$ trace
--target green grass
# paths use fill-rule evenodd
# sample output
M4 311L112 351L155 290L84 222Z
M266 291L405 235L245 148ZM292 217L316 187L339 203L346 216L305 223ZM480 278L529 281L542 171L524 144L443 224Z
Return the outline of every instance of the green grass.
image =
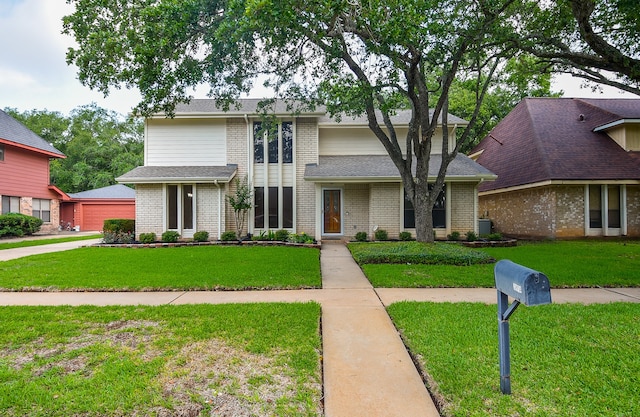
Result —
M529 243L521 243L516 247L492 248L482 248L482 252L498 260L507 259L544 273L549 279L552 286L556 288L569 287L640 287L640 241L624 241L582 240ZM360 266L374 286L380 287L494 287L493 264L484 264L464 266L403 264L365 264Z
M436 391L443 405L443 416L564 416L640 416L640 355L640 304L622 303L599 305L549 305L534 307L520 307L510 319L511 349L511 377L512 395L503 395L500 391L496 306L465 303L450 304L404 302L390 305L389 311L398 328L403 333L410 351L419 357L427 374L436 382L431 389Z
M0 288L15 290L119 290L123 291L158 290L267 289L292 289L321 287L319 249L285 246L235 246L213 245L198 247L149 248L134 249L130 248L92 247L26 257L0 263Z
M249 411L256 415L320 416L321 400L319 304L291 304L202 305L147 307L0 307L0 414L4 416L141 415L209 415L215 407L232 405L238 414Z
M29 239L21 241L15 242L11 242L1 243L2 241L0 239L0 250L19 248L26 247L37 246L74 241L88 240L100 238L103 236L100 234L94 234L96 235L91 235L75 236L62 238L40 239Z
M360 264L436 264L459 265L467 265L492 262L491 257L481 251L473 250L457 244L437 243L430 244L412 241L414 242L382 242L350 243L348 247L355 260Z

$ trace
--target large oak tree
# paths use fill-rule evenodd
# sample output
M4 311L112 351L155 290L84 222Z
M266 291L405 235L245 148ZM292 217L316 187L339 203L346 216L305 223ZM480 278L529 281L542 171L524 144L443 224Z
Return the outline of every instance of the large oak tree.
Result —
M143 115L162 110L171 115L177 101L188 101L192 87L204 84L210 86L210 95L227 104L243 93L249 92L256 77L266 75L277 96L313 105L324 104L331 114L366 115L369 127L384 146L399 172L408 198L416 209L416 234L419 241L433 241L432 209L443 186L447 167L462 146L471 139L484 98L508 69L507 61L527 50L542 57L542 64L555 62L535 47L533 25L523 23L523 19L533 19L539 26L547 23L526 14L530 11L545 12L532 0L239 0L69 0L76 5L76 12L64 18L65 32L74 36L79 46L68 51L67 60L79 67L79 81L106 94L113 88L138 87L143 98L137 109ZM467 115L470 124L456 132L454 150L449 152L449 142L453 141L447 121L449 99L453 85L463 85L473 104ZM440 124L444 133L441 161L436 179L428 176L433 135ZM411 109L409 128L405 137L399 137L390 117L400 107ZM543 29L543 34L558 34L563 25Z

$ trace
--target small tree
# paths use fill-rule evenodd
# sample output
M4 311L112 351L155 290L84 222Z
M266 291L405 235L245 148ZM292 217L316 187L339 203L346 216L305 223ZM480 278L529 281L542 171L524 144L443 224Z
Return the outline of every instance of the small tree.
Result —
M248 185L247 176L241 181L237 178L235 182L236 186L235 195L230 195L227 197L230 205L233 209L235 219L237 236L241 236L249 209L252 207L252 198L251 191Z

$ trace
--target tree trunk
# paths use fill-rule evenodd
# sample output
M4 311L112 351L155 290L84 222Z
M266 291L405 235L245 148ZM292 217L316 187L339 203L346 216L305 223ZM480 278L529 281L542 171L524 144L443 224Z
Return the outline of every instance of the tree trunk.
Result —
M433 227L433 219L432 214L433 204L430 197L427 182L423 184L419 182L415 188L416 192L413 201L415 217L416 240L422 242L433 243L434 241L435 235Z

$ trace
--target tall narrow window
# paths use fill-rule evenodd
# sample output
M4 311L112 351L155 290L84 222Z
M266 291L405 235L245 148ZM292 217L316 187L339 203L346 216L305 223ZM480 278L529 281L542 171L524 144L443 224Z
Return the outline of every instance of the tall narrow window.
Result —
M264 228L264 187L255 187L254 190L254 227L259 228Z
M432 213L433 228L446 228L446 185L444 185L434 205ZM404 219L403 223L405 229L415 228L415 210L411 201L407 200L405 192L404 209ZM429 190L432 190L432 185L429 185Z
M268 227L276 229L279 228L278 214L278 187L268 187L268 195L269 217L268 219L269 223Z
M602 193L602 187L599 185L589 185L589 228L602 228L602 201L601 197Z
M282 155L283 163L293 163L293 126L292 122L282 122Z
M293 228L293 187L283 187L283 223L282 228Z
M167 202L168 224L168 229L178 229L178 185L167 185L167 196L168 200Z
M184 229L193 229L193 185L183 185L182 192L182 198L183 202L182 211L183 225L182 225Z
M608 188L608 213L608 228L621 228L620 202L620 187L609 185Z
M264 163L264 133L262 130L262 122L255 122L253 126L254 128L254 161L256 163Z
M278 138L277 131L269 130L267 137L268 143L267 147L268 151L268 163L278 163L279 157L278 159L279 153L279 142Z
M5 151L4 145L0 144L0 161L4 161L4 156L5 152L4 149Z

